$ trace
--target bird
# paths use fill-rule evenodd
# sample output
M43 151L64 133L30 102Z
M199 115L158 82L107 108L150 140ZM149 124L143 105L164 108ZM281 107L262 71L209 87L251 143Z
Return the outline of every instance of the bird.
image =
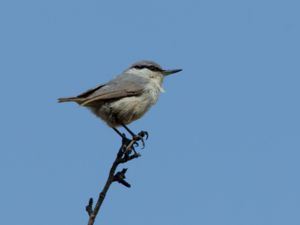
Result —
M98 117L103 120L106 124L117 132L123 139L125 135L116 128L120 127L124 127L132 137L142 141L144 146L143 136L148 136L147 131L142 131L137 135L126 126L136 120L140 119L158 100L160 93L165 92L162 86L163 81L166 76L180 72L183 69L175 69L169 70L163 69L160 65L155 62L147 60L142 60L133 64L118 76L106 83L101 84L74 97L65 97L57 99L59 103L68 102L74 102L87 108Z

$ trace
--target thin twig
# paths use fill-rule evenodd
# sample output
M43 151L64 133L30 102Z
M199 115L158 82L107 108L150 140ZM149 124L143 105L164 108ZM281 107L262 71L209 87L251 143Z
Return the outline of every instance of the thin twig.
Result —
M89 216L88 225L93 225L98 214L101 206L110 187L110 186L113 182L117 182L127 187L130 187L130 184L126 181L125 180L125 174L127 170L128 169L124 169L121 171L116 173L116 170L119 165L127 162L136 158L140 156L140 154L136 153L134 150L134 144L138 141L133 139L131 140L124 139L115 159L112 165L106 182L105 185L99 195L95 206L93 209L93 200L91 197L90 199L87 206L86 205L86 210Z

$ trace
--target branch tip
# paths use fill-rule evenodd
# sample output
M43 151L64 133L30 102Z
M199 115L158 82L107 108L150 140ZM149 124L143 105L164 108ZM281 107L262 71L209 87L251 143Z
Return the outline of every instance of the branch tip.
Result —
M93 212L93 198L90 198L87 207L86 205L86 210L89 216L91 216Z

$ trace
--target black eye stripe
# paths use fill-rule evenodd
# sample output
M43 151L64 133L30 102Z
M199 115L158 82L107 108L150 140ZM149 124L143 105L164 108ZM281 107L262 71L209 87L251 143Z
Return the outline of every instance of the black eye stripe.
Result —
M158 68L154 66L149 66L148 68L153 71L158 71Z
M160 68L155 66L150 66L150 68L149 69L153 71L164 71Z
M161 69L155 66L151 65L152 66L142 65L137 65L132 68L138 69L142 69L147 68L152 71L163 71Z

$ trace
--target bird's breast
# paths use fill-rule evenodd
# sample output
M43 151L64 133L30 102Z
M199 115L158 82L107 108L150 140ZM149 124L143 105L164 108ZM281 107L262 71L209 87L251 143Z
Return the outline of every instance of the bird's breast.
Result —
M164 92L164 90L161 85L161 81L157 80L152 80L152 81L148 83L145 87L144 91L143 96L145 99L145 101L150 101L148 102L152 105L156 103L161 92Z

